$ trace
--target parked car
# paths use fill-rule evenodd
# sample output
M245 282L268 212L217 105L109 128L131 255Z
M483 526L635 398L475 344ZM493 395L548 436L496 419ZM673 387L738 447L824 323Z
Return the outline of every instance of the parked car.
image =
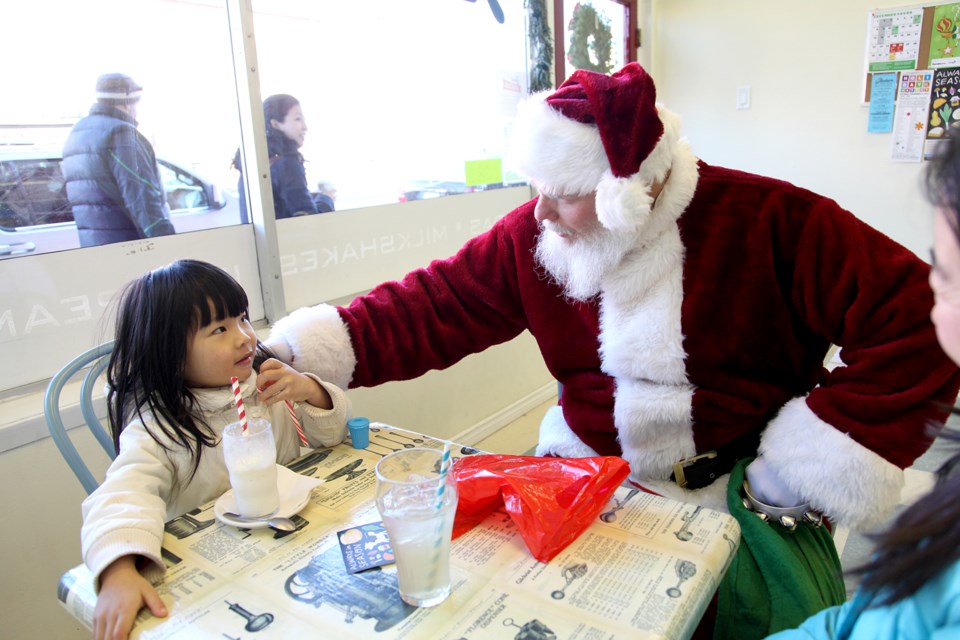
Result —
M61 154L59 150L42 149L27 145L13 145L0 148L0 259L15 256L44 253L79 247L79 238L71 207L67 199L61 169ZM157 158L171 213L172 222L178 233L241 223L238 200L191 171L163 158Z
M468 186L463 182L428 180L414 180L403 187L398 198L400 202L405 202L417 200L423 200L471 192L484 189L481 187Z

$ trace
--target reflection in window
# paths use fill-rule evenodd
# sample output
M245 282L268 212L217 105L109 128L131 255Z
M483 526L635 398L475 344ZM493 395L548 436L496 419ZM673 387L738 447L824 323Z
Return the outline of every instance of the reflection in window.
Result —
M621 67L626 63L625 20L626 14L625 3L621 0L563 0L564 23L566 27L564 42L566 54L566 78L578 68L603 73L608 73Z
M471 3L460 0L425 0L415 3L375 0L360 3L301 0L253 0L254 22L262 97L287 93L299 99L308 128L301 148L309 190L316 192L321 181L337 188L336 210L452 195L519 182L519 178L503 173L504 138L527 83L525 9L523 0L499 0L505 22L500 23L486 2Z

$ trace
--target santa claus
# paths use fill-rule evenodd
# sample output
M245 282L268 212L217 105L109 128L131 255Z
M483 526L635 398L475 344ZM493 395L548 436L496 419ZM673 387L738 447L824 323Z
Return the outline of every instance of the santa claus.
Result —
M536 338L547 366L562 386L561 402L543 418L538 454L562 456L621 455L629 462L635 484L690 502L724 509L725 476L739 459L760 454L746 470L753 507L775 518L821 512L851 527L869 526L886 517L899 500L903 472L932 442L924 428L956 399L960 375L939 347L928 316L933 303L924 262L829 199L781 181L705 164L680 137L678 118L656 103L654 83L634 62L610 76L578 70L554 93L532 97L522 105L513 130L513 160L541 195L501 218L489 231L469 240L456 255L412 272L401 281L382 284L345 307L319 306L297 310L274 325L269 344L301 368L343 386L357 387L416 377L528 331ZM831 345L839 345L843 364L828 372L822 364Z

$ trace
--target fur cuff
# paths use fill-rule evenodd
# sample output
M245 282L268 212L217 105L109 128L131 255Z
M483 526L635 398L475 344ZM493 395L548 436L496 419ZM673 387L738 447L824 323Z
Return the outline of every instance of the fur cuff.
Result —
M699 489L691 490L679 487L676 483L668 480L658 481L634 479L631 475L630 482L649 492L654 493L681 502L702 506L723 513L729 513L729 508L727 502L727 492L730 474L726 474L721 476L709 485Z
M561 407L557 405L548 409L540 425L539 439L536 451L537 456L551 455L561 457L577 458L586 457L595 457L600 455L590 447L581 441L579 437L570 429L564 418Z
M759 450L768 464L790 489L810 502L814 509L822 512L840 525L855 529L868 529L882 522L897 505L904 482L903 471L816 416L806 404L805 398L795 398L786 404L764 432Z
M275 323L271 329L269 341L276 342L278 338L286 341L293 353L293 366L299 370L313 373L322 379L332 383L343 389L348 388L356 366L356 357L347 327L340 317L336 307L322 304L312 307L300 308Z

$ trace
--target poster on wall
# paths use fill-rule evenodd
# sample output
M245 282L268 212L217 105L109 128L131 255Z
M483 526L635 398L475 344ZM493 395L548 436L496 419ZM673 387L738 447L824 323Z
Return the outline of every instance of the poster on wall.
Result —
M923 9L899 8L901 9L878 10L872 11L869 16L867 49L868 69L869 73L916 69L918 59L922 27Z
M960 66L960 2L935 6L930 36L929 68L951 67Z
M873 74L869 107L868 132L873 133L890 133L893 129L893 123L897 82L897 72Z
M923 159L924 139L928 109L934 76L934 72L930 70L925 71L907 72L901 73L893 127L893 142L891 160L899 162L918 162Z
M933 73L932 92L930 98L930 104L927 116L925 158L930 159L937 151L937 147L950 137L960 137L960 67L935 69Z

